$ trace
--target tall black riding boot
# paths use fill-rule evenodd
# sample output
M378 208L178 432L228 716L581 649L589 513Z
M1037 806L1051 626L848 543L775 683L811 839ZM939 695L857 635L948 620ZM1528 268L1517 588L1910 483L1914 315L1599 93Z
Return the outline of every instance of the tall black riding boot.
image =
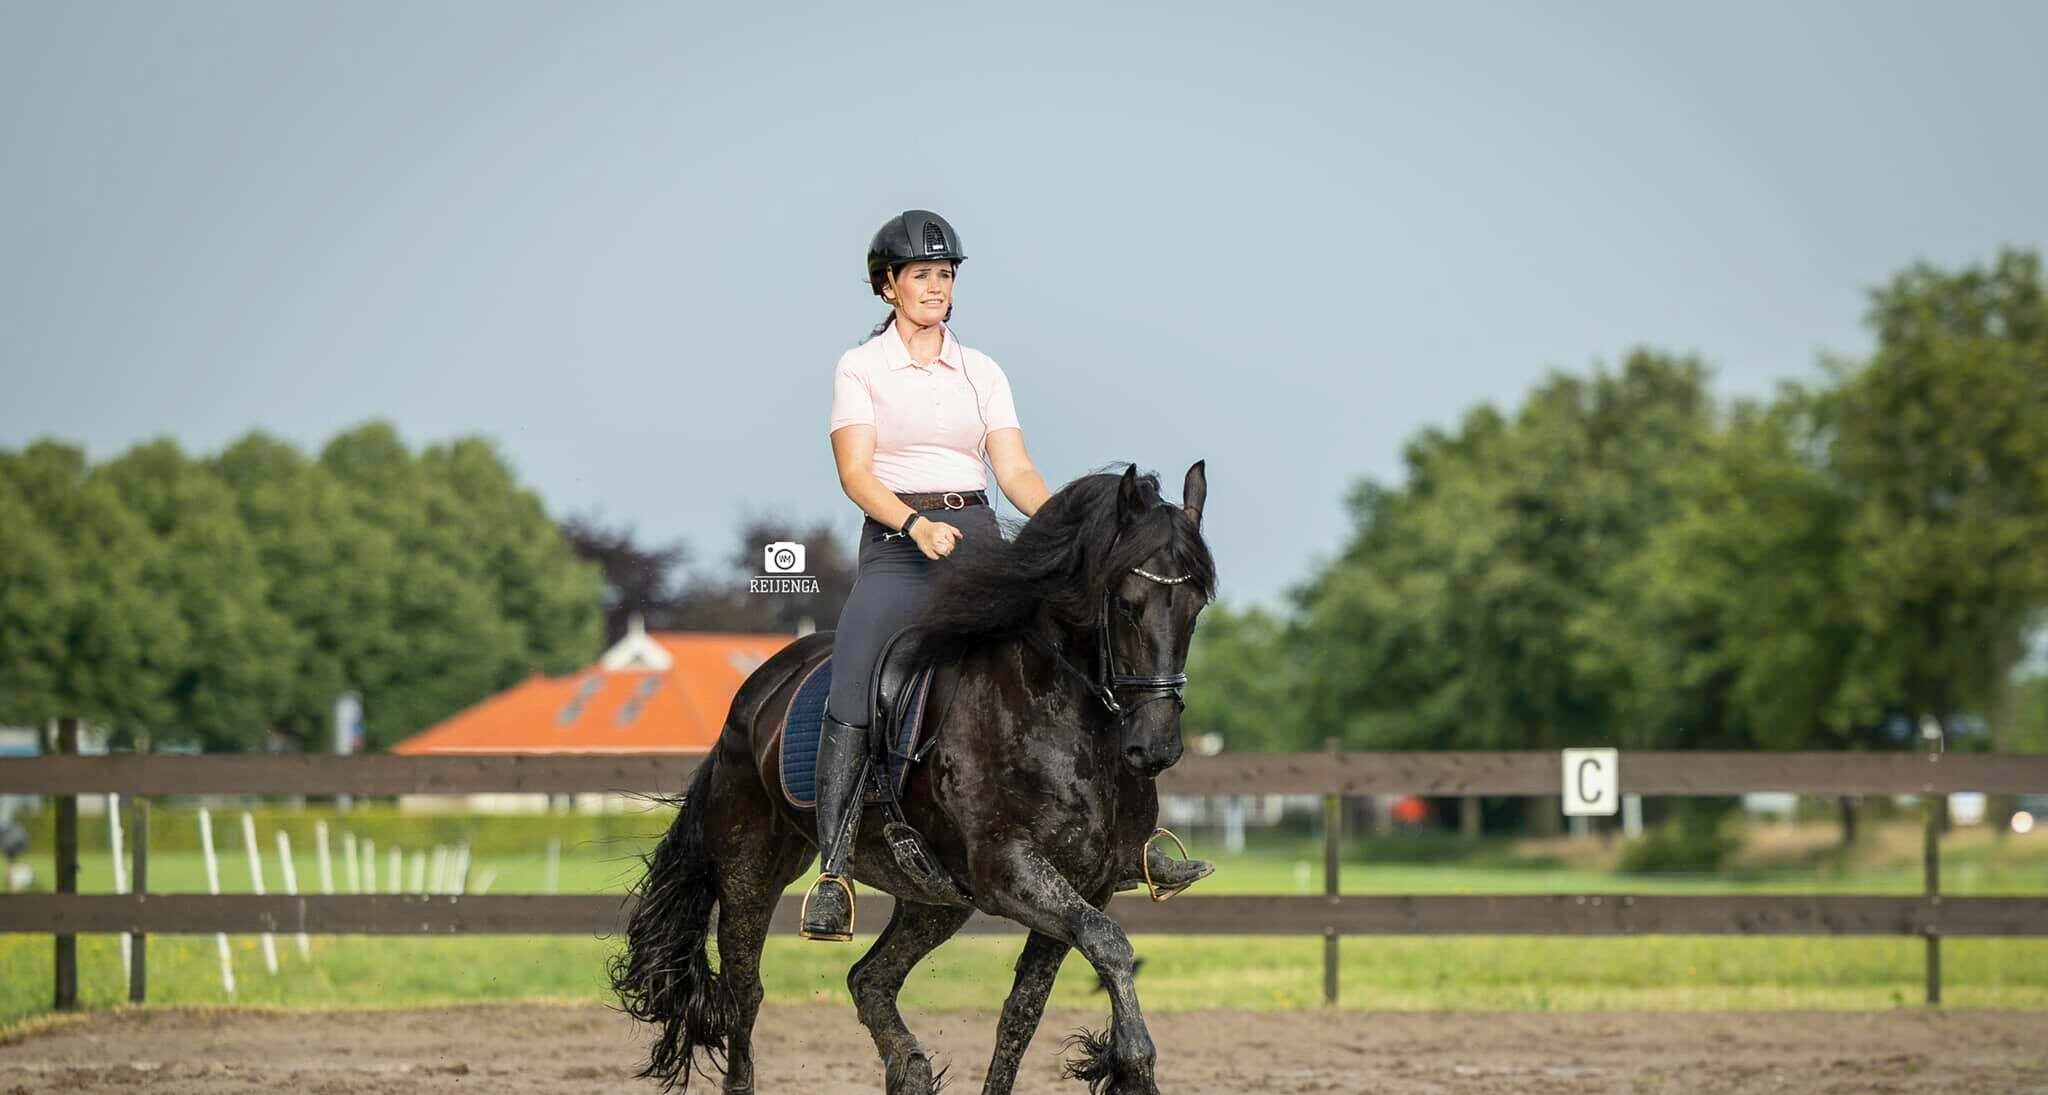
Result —
M845 868L852 852L861 813L862 783L868 760L868 728L846 725L828 714L824 716L816 767L818 844L822 857L821 874L804 899L799 935L807 939L844 942L852 939L854 920L854 893Z

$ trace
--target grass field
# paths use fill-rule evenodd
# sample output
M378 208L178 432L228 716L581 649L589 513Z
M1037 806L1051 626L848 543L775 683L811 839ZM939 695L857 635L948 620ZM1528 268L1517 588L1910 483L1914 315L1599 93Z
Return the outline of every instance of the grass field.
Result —
M1923 944L1914 939L1445 937L1352 939L1342 942L1343 1003L1348 1007L1396 1009L1561 1009L1883 1008L1920 1000ZM1827 826L1754 829L1738 862L1714 876L1635 876L1613 871L1617 848L1592 841L1490 843L1451 862L1390 862L1409 851L1360 842L1341 871L1345 893L1527 893L1554 892L1719 893L1915 893L1921 885L1917 828L1876 826L1855 849L1841 851ZM577 937L313 937L313 961L302 961L290 936L278 937L281 973L265 972L255 936L231 937L240 1003L308 1007L365 1007L526 998L606 999L602 967L615 941ZM1140 937L1141 990L1149 1008L1298 1007L1320 1002L1322 943L1318 939ZM1945 998L1950 1007L2048 1007L2048 939L1947 941L1944 945ZM905 992L908 1004L924 1007L997 1007L1008 988L1018 937L967 937L951 942L926 962ZM2048 838L1998 840L1972 829L1944 839L1944 891L1959 894L2048 894ZM1321 892L1320 854L1314 839L1282 837L1232 857L1198 845L1221 869L1198 891L1212 894ZM864 948L776 939L763 962L768 994L777 1001L844 1001L844 971ZM158 936L150 940L151 1001L166 1004L226 1003L211 936ZM0 1024L16 1023L48 1007L52 954L49 936L0 936ZM615 892L638 876L640 842L564 847L558 870L561 892ZM81 938L82 995L89 1006L111 1006L126 997L116 937ZM533 854L478 858L473 876L493 871L493 893L541 892L546 867L538 849ZM152 890L203 891L204 868L194 852L152 856ZM1084 1007L1101 1003L1084 963L1069 959L1055 1002ZM223 834L223 889L247 893L248 875L238 829ZM112 864L102 853L84 857L81 890L109 892ZM300 884L318 879L309 849L298 850ZM265 857L267 888L280 890L275 857Z

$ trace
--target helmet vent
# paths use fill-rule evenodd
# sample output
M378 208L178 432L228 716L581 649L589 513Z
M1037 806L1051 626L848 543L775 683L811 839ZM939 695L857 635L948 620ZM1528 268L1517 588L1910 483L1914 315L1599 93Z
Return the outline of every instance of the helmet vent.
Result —
M928 221L923 226L923 246L925 254L942 253L948 250L944 230L935 223Z

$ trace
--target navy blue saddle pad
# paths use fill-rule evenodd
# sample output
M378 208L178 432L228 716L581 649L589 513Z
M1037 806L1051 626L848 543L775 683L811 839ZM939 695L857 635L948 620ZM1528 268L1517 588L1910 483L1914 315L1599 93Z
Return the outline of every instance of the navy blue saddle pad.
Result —
M816 762L823 720L831 687L832 661L830 655L809 672L793 696L783 725L780 773L783 790L790 803L802 808L814 807L816 795ZM889 775L900 795L908 773L928 695L932 668L921 669L909 682L893 726L888 757ZM878 797L871 786L867 801L875 801Z

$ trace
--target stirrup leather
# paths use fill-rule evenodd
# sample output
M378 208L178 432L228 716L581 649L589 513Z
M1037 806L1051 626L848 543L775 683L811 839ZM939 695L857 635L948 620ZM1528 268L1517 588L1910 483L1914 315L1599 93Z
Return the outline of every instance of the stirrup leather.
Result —
M1184 860L1188 858L1187 850L1179 838L1168 829L1159 826L1146 840L1139 857L1143 881L1148 890L1151 900L1157 903L1167 901L1187 888L1193 881L1170 887L1163 887L1153 881L1149 868L1149 858L1146 854L1161 836L1173 841L1179 853L1175 858Z
M846 942L852 940L857 908L853 886L849 880L836 875L821 875L805 893L800 911L799 936L807 940L813 940ZM812 896L824 885L828 883L839 886L845 893L848 909L847 933L813 933L808 926L809 908Z

